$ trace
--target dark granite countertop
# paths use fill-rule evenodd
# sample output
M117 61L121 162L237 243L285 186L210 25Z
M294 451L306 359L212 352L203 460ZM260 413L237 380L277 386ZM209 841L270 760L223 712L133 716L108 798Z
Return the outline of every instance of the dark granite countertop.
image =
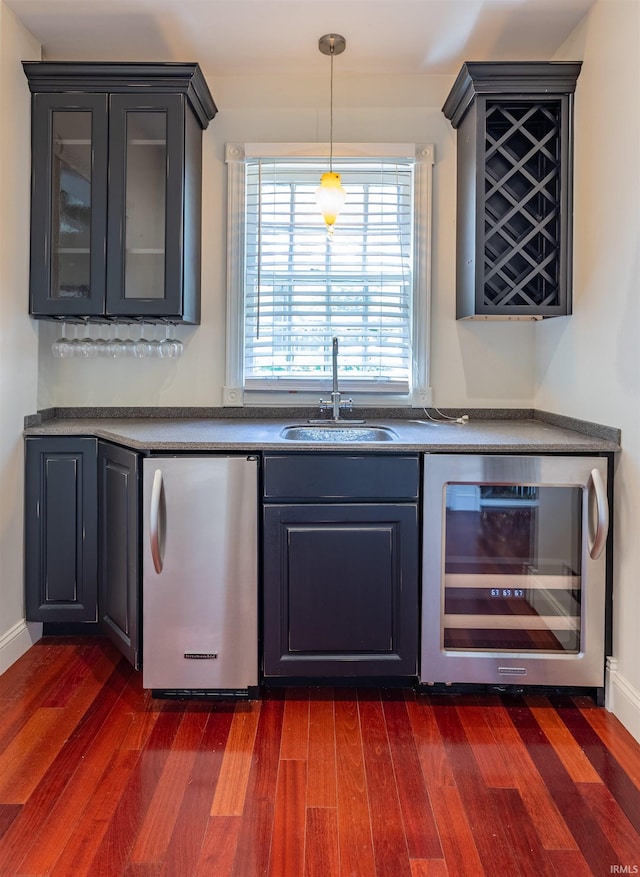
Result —
M369 409L357 411L358 415L365 417L367 425L389 426L398 437L392 441L293 441L283 438L281 433L286 426L303 425L316 414L305 410L279 411L277 417L265 416L263 411L232 409L54 409L26 419L25 435L81 435L101 438L141 451L248 451L334 451L338 450L384 452L558 453L583 454L620 451L620 435L617 429L536 411L471 411L467 423L435 423L428 420L422 411L385 411Z

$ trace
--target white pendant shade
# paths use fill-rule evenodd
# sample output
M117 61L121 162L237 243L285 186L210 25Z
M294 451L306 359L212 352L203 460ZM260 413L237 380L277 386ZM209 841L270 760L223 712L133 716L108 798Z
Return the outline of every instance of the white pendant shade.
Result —
M333 231L333 227L337 217L345 202L346 197L346 193L341 184L340 174L331 172L322 173L320 186L316 191L316 201L329 231Z

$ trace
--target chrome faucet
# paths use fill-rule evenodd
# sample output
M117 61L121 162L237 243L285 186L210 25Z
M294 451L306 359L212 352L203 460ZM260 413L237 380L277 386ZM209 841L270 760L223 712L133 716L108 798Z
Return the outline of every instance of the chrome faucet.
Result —
M339 344L337 336L332 338L332 384L331 401L319 400L320 413L331 410L332 414L330 419L334 422L338 422L341 420L340 413L343 409L350 412L353 410L353 403L351 398L341 401L341 394L338 388L338 350Z

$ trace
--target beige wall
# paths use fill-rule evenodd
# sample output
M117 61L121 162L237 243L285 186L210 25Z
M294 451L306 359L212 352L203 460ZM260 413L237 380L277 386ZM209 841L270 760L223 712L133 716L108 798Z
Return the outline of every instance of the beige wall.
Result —
M181 405L214 406L221 405L225 363L226 264L225 255L226 168L224 164L225 142L292 142L325 140L328 133L326 81L315 78L286 79L276 76L226 77L206 76L220 112L204 134L203 205L202 324L196 329L178 329L186 351L178 362L154 361L54 360L49 349L58 329L46 324L41 327L39 405ZM440 406L531 407L534 392L533 363L534 328L531 323L461 323L455 321L455 133L440 111L454 77L336 77L334 127L335 141L429 142L435 144L433 265L432 382L435 403Z
M574 314L569 318L545 321L536 326L536 407L622 428L623 451L617 464L614 513L615 531L614 558L613 659L607 703L640 740L640 358L640 55L640 4L634 0L601 0L563 48L556 59L584 59L575 99Z
M29 91L19 61L23 59L39 59L40 48L5 5L0 3L0 198L0 570L0 673L29 645L40 630L28 630L24 623L23 576L23 465L22 432L24 415L34 410L37 400L37 329L29 319L25 307L28 285L30 111Z

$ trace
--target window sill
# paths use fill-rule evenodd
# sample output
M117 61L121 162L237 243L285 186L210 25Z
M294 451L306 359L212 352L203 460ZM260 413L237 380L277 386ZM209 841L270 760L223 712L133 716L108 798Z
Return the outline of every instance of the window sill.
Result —
M301 407L316 406L321 398L326 400L330 398L331 386L314 391L273 391L243 390L242 388L224 387L222 403L224 407ZM343 399L352 399L354 409L363 408L431 407L433 399L432 387L415 389L411 394L400 394L352 393L347 390L342 393Z

